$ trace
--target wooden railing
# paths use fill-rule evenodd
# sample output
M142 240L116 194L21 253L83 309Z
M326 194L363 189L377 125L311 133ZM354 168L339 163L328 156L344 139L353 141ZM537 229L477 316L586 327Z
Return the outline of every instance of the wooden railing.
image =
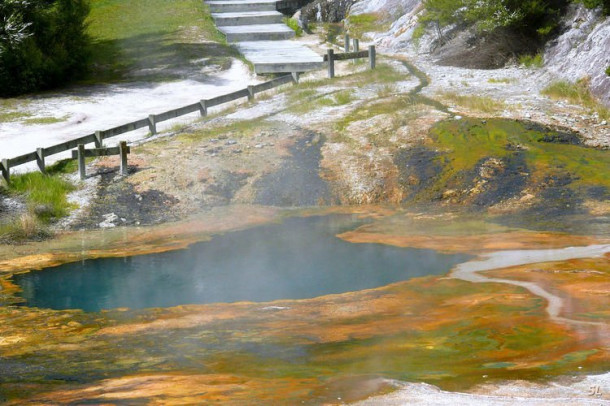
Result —
M48 147L40 148L33 152L0 161L0 170L5 180L9 184L11 168L30 162L36 161L41 172L45 173L45 159L50 156L74 149L81 145L94 143L96 148L102 148L104 140L129 132L148 127L151 134L157 134L157 124L168 120L199 111L202 117L207 115L208 108L235 101L242 98L253 99L256 94L290 83L298 83L299 73L294 73L285 75L263 83L251 86L234 92L208 99L201 100L195 103L158 114L152 114L145 118L131 122L109 129L100 131ZM369 57L371 69L375 68L375 49L372 45L368 51L348 52L341 54L336 54L330 49L323 61L328 61L329 77L334 77L334 61ZM357 42L353 45L357 48Z

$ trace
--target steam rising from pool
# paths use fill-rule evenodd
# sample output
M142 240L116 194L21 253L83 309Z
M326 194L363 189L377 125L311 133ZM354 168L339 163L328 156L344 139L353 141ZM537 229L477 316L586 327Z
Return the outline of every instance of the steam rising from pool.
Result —
M378 244L352 244L334 236L339 233L355 228L363 222L349 215L333 215L324 217L290 218L279 224L266 225L216 236L210 241L195 244L184 250L121 258L109 258L88 260L15 276L14 280L22 289L21 295L29 306L58 309L81 309L88 311L123 307L134 308L167 307L185 304L249 301L264 302L282 299L301 299L378 287L420 276L446 274L454 265L468 260L470 256L442 254L432 250L400 248Z

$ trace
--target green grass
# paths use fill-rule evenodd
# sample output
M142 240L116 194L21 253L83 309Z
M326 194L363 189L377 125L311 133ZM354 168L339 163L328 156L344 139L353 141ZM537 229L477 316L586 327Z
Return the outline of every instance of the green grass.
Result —
M543 57L541 53L537 53L539 54L531 55L523 55L519 57L519 63L525 67L528 68L540 68L543 66L544 62Z
M319 107L332 107L344 105L351 103L354 99L353 90L348 89L329 94L318 97L315 97L316 92L315 91L310 95L311 90L307 90L296 94L299 95L308 95L304 98L293 95L289 98L292 102L289 108L290 111L296 113L303 113L314 110Z
M7 98L5 99L0 99L0 122L9 122L18 121L31 116L31 114L22 110L30 103L26 100L17 99L13 98Z
M227 57L237 55L236 51L225 45L224 38L216 29L208 9L201 0L91 0L91 11L88 21L88 33L93 40L92 52L93 66L85 83L111 82L133 79L130 75L139 70L138 79L150 81L169 80L179 77L173 71L182 68L188 68L191 61L209 57L208 64L223 64Z
M38 172L12 176L9 188L9 193L21 195L25 196L28 206L30 212L35 214L37 218L43 222L47 222L67 215L72 206L67 200L67 194L75 189L73 185L58 176L48 176Z
M69 116L65 116L61 117L48 117L28 118L24 120L24 125L32 125L51 124L63 122L67 120Z
M376 116L386 114L393 115L399 113L407 114L413 111L415 105L412 99L408 97L396 97L373 103L362 106L348 114L336 123L336 127L337 131L343 131L353 122L366 120Z
M384 23L378 14L374 13L366 13L368 14L353 15L348 18L348 33L354 38L362 39L367 32L381 32L386 31L389 27L390 23Z
M469 95L462 95L451 92L440 93L441 98L453 102L462 107L486 113L492 113L500 111L505 108L505 103L497 101L488 97Z
M294 18L289 18L285 17L287 18L283 18L284 23L296 33L294 34L298 37L302 36L303 32L303 29L299 26L298 21Z
M605 71L606 75L610 76L610 66L608 66Z
M377 97L381 98L385 98L391 96L396 93L397 93L397 88L396 86L392 84L386 83L377 89Z
M0 244L8 244L28 240L45 238L51 235L43 223L30 213L24 213L19 218L6 223L0 223Z
M507 78L490 78L489 80L488 78L488 83L497 84L501 83L502 84L508 84L514 81L513 79Z
M607 120L610 119L610 109L601 104L592 94L589 87L589 80L585 78L574 82L560 81L552 83L544 89L543 89L541 93L553 99L566 99L571 103L580 105L598 113L601 119Z
M318 35L321 42L325 43L336 44L338 35L343 32L343 27L341 24L331 23L323 23L315 27L316 31L315 31ZM310 28L312 27L310 24Z

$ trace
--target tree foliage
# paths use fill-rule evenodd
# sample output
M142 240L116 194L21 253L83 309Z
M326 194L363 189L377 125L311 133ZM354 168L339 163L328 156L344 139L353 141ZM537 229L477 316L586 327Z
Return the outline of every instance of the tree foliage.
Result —
M419 21L427 26L434 26L441 37L441 28L454 24L463 23L475 25L481 32L490 32L499 28L512 28L527 36L543 39L552 34L556 29L563 13L570 2L579 2L590 8L601 7L606 14L610 14L610 0L423 0L426 12Z
M453 24L459 23L474 24L481 32L490 32L498 28L507 27L523 30L527 34L545 36L549 34L556 28L562 12L567 4L567 0L424 0L426 11L421 21L426 25L432 24L438 27L443 27ZM607 1L605 0L585 0L589 1Z
M0 96L9 96L57 86L71 80L86 68L88 53L88 39L85 32L85 20L89 11L87 0L1 0L0 7Z

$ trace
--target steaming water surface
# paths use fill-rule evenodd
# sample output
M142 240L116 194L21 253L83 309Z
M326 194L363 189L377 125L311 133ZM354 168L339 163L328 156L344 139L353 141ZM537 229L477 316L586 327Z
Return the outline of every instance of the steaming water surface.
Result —
M351 244L334 236L339 233L352 229L363 222L348 215L335 215L323 217L291 218L279 224L266 225L216 236L210 241L195 244L184 250L121 258L94 259L14 276L14 280L22 289L21 295L29 306L58 309L80 309L91 311L121 307L138 308L174 306L184 304L248 301L262 302L280 299L301 299L378 287L420 276L445 274L456 264L469 260L470 256L441 254L432 250L399 248L378 244Z

